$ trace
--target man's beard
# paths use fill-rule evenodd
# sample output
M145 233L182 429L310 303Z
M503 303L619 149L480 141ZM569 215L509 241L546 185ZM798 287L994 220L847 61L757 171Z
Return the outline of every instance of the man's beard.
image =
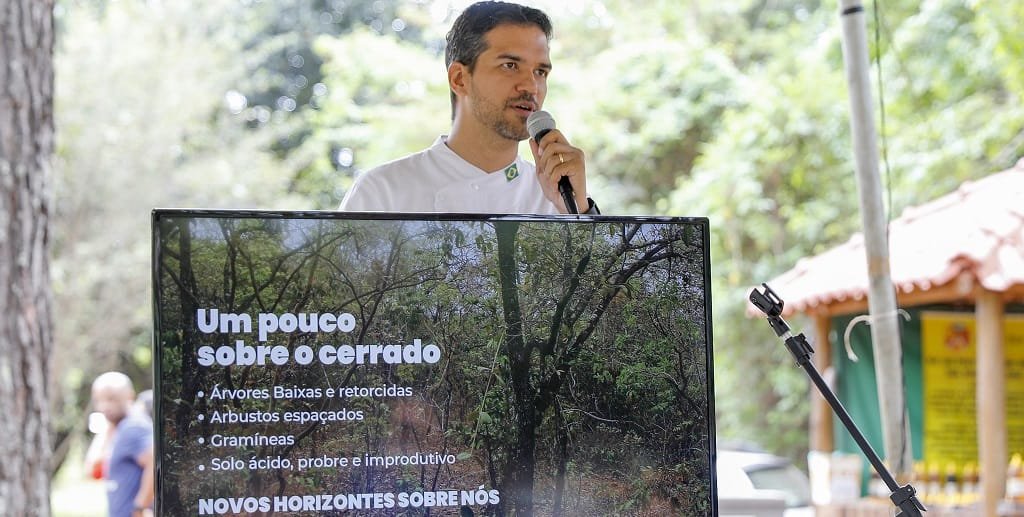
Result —
M506 110L509 106L507 102L499 106L481 96L474 87L473 93L475 101L471 102L472 113L477 120L503 138L518 142L530 138L525 123L518 123L510 121L506 118Z

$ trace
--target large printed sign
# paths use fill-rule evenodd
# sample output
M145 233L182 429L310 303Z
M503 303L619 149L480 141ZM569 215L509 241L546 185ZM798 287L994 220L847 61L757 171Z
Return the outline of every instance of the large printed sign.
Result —
M972 313L926 312L922 314L922 351L924 422L924 459L927 464L945 468L949 464L964 465L970 463L977 464L976 362L977 352L975 319ZM1006 316L1003 330L1006 360L1007 418L1009 451L1024 451L1024 317Z
M158 211L154 213L154 269L157 367L158 511L164 515L526 515L713 514L715 507L712 461L713 427L706 220L691 219L523 218L519 220L476 217Z

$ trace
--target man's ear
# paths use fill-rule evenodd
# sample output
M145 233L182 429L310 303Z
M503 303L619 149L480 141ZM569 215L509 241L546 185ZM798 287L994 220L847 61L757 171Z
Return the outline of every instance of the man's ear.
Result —
M470 73L466 65L454 60L448 68L448 80L450 89L458 96L463 97L467 95L469 87L468 84Z

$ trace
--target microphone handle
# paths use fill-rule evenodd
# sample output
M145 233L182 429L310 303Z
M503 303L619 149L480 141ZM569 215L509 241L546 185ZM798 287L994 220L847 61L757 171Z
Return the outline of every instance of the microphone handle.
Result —
M567 176L562 176L558 183L558 189L566 208L567 212L570 214L578 214L578 208L575 201L574 192L570 181ZM534 136L534 140L538 143L551 129L543 129Z
M575 200L572 186L568 177L563 175L558 182L558 189L561 195L562 199L569 214L578 214L578 208Z

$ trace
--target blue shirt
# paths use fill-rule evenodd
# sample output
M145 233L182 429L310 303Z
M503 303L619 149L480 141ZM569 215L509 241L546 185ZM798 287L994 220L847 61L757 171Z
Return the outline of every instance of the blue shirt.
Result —
M139 414L128 414L117 426L112 442L112 448L107 471L107 484L108 516L113 517L130 517L134 506L134 499L138 492L143 469L137 462L138 456L149 449L153 443L153 424L147 416Z

